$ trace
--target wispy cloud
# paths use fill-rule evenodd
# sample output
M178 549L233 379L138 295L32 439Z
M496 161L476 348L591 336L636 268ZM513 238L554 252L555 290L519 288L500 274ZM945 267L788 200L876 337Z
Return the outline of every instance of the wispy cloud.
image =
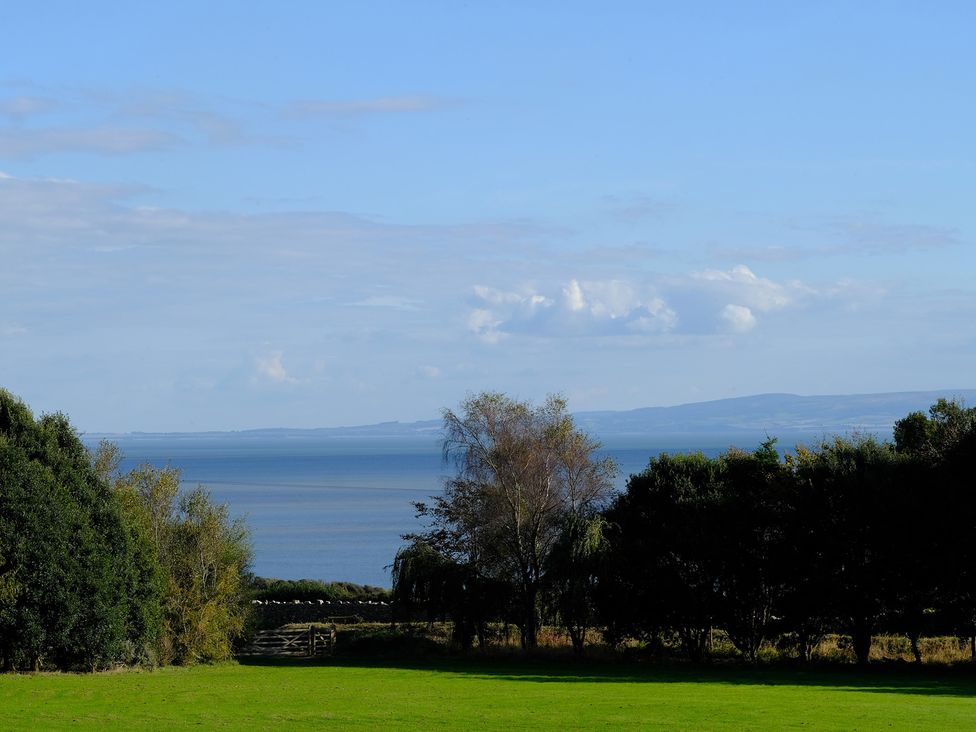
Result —
M825 222L824 229L841 239L841 250L881 254L899 253L917 250L932 250L960 244L959 232L951 228L915 223L893 223L865 217L839 217L833 220Z
M919 223L889 222L872 215L853 216L849 215L790 222L791 233L783 235L784 240L796 239L796 232L802 233L802 239L788 244L777 243L751 247L713 247L712 254L720 259L735 261L775 261L786 262L825 257L844 257L853 255L884 256L903 254L916 251L932 251L958 246L964 242L960 233L956 228Z
M353 306L364 307L388 308L405 311L417 311L421 309L418 306L421 301L411 298L393 295L372 295L352 303Z
M29 117L48 113L57 109L59 105L55 100L46 97L28 96L19 96L0 100L0 115L6 116L12 120L19 122Z
M427 112L458 105L458 100L424 95L381 96L361 99L307 99L273 103L223 97L209 97L179 89L138 86L131 88L60 88L54 97L47 93L0 98L0 118L6 117L13 125L0 131L0 156L12 159L33 159L44 155L67 152L103 155L121 155L194 146L256 146L286 148L300 145L308 129L301 129L300 119L318 117L347 120L375 115ZM46 114L53 117L45 127L37 126L34 119Z
M660 217L673 211L676 206L671 202L643 194L623 195L604 195L603 203L609 216L614 219L625 222L632 223L640 222Z
M356 116L395 113L408 113L433 111L456 105L458 101L438 97L419 95L409 95L405 96L391 96L354 100L308 99L293 101L284 108L287 114L297 116L332 115L341 116Z
M123 155L171 148L181 144L180 138L167 132L151 129L107 127L88 128L57 128L35 129L21 128L0 130L0 157L19 159L30 159L53 153L89 153L101 155Z

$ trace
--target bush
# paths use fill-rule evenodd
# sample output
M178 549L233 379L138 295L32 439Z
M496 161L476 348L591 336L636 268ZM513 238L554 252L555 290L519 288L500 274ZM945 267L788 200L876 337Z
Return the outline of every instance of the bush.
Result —
M390 601L390 591L383 588L346 582L326 582L308 579L286 580L272 578L254 577L251 583L251 595L252 599L287 601L293 600L362 601Z
M159 562L164 589L162 600L162 631L159 647L159 658L162 663L190 664L231 658L234 644L244 631L249 610L247 591L251 553L246 526L241 520L230 520L227 505L214 503L204 487L181 492L178 470L144 465L123 476L114 477L116 494L123 505L127 520L147 537ZM102 443L95 462L107 470L118 463L116 447Z

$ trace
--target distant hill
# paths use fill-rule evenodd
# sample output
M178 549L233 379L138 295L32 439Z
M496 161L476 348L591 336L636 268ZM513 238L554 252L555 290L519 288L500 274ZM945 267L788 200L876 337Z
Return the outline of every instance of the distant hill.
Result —
M925 411L941 397L961 399L969 404L976 402L976 390L955 390L852 395L804 396L789 394L766 394L664 407L653 407L622 411L581 412L575 415L578 424L589 432L600 435L644 434L653 433L704 433L767 432L773 436L799 432L805 433L861 431L879 433L890 432L895 421L915 410Z
M961 399L968 404L976 404L976 389L819 396L802 396L790 394L765 394L663 407L649 407L623 411L600 411L578 412L574 416L579 426L598 437L712 434L767 434L788 438L792 435L859 431L888 434L896 420L915 410L925 411L941 397ZM215 439L232 436L236 439L279 437L295 439L380 439L439 439L441 427L440 419L405 423L391 422L360 426L310 429L273 428L230 432L188 433L166 433L167 438L189 437ZM155 433L131 433L125 436L132 439L160 437ZM88 434L86 442L103 436Z

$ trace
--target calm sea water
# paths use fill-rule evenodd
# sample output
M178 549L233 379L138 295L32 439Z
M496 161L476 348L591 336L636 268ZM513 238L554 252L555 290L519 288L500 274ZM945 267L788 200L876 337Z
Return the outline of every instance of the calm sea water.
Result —
M389 566L402 543L401 534L420 529L412 504L438 493L452 466L443 463L439 443L428 439L354 439L253 435L214 437L197 435L129 436L113 438L125 455L123 471L145 462L161 467L169 464L180 469L185 486L206 485L215 500L228 504L232 516L244 516L250 529L255 554L254 573L267 577L342 580L382 586L390 585ZM652 454L700 449L714 456L734 442L751 450L762 438L697 435L688 437L610 440L602 452L614 458L620 469L616 487L622 489L628 475L643 470Z

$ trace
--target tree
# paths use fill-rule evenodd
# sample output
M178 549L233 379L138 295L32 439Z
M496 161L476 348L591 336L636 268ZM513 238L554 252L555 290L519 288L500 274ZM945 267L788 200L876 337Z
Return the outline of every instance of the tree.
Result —
M918 537L926 552L916 561L919 571L927 573L925 587L932 593L925 600L940 611L950 630L969 636L972 661L976 662L976 534L976 494L972 489L972 458L976 451L976 408L966 407L960 401L940 399L929 409L928 415L916 411L895 424L895 442L897 449L916 463L916 471L924 473L919 485L925 496L919 500L928 509L927 536ZM952 516L952 531L945 531L945 516ZM927 518L915 512L913 516L923 521Z
M159 628L159 590L152 551L137 531L125 521L122 508L91 462L91 457L65 416L56 413L35 420L28 407L7 392L0 389L0 665L9 668L95 669L145 659L145 648L154 644Z
M444 456L456 466L456 475L446 481L443 495L434 498L432 504L417 504L418 516L430 520L430 530L405 538L420 539L456 563L473 568L482 577L507 583L515 600L515 622L521 631L523 647L536 647L539 620L539 598L548 559L569 517L590 515L599 508L611 489L615 466L611 460L594 458L599 444L575 427L562 398L550 397L539 407L496 393L485 393L465 399L459 413L444 410Z
M452 578L457 572L458 565L421 540L417 540L398 551L392 567L392 600L394 621L408 619L416 613L421 613L428 623L432 624L439 618L444 618L449 614L453 591Z
M895 451L926 460L933 464L943 461L967 435L976 429L976 408L967 408L961 401L942 398L930 407L928 416L919 411L913 412L896 422L894 426Z
M226 505L215 503L203 487L181 492L179 470L144 465L114 479L115 490L130 522L138 527L151 544L161 568L163 587L162 610L163 630L160 647L161 661L183 664L226 659L231 656L233 644L243 631L248 612L247 593L251 555L247 529L242 520L231 520ZM112 465L112 460L101 451L96 458L97 465Z
M560 623L569 632L575 655L582 655L587 631L595 623L597 614L596 603L599 581L606 561L608 545L605 537L606 521L603 517L571 516L566 522L562 534L550 553L547 563L547 592Z
M775 447L775 439L767 439L755 452L749 453L731 449L721 456L721 493L718 526L723 547L719 580L721 604L720 621L733 643L751 662L755 662L761 644L771 636L774 614L783 597L789 571L782 561L783 551L788 543L784 536L787 490L787 475Z
M853 648L859 664L867 664L873 634L886 609L886 600L890 593L892 554L889 513L900 466L899 459L892 446L869 437L855 436L851 438L837 437L820 445L816 451L798 450L795 463L798 490L806 494L803 519L816 539L820 556L818 574L821 580L830 579L825 586L834 614L851 635Z
M698 453L672 455L664 453L651 459L646 470L630 477L625 493L617 497L606 516L614 529L609 538L612 545L612 571L621 589L607 593L618 600L615 605L603 604L605 622L621 632L654 641L660 631L668 629L676 632L691 660L700 661L708 655L711 632L719 616L721 601L719 579L725 548L722 543L720 521L721 463ZM624 613L624 619L614 619L615 613Z
M419 613L430 625L436 620L450 618L453 622L452 641L464 651L470 648L474 637L478 638L480 648L484 648L487 642L487 623L502 614L507 596L506 587L480 575L475 567L460 564L440 553L420 539L398 551L392 568L394 621L409 619Z

